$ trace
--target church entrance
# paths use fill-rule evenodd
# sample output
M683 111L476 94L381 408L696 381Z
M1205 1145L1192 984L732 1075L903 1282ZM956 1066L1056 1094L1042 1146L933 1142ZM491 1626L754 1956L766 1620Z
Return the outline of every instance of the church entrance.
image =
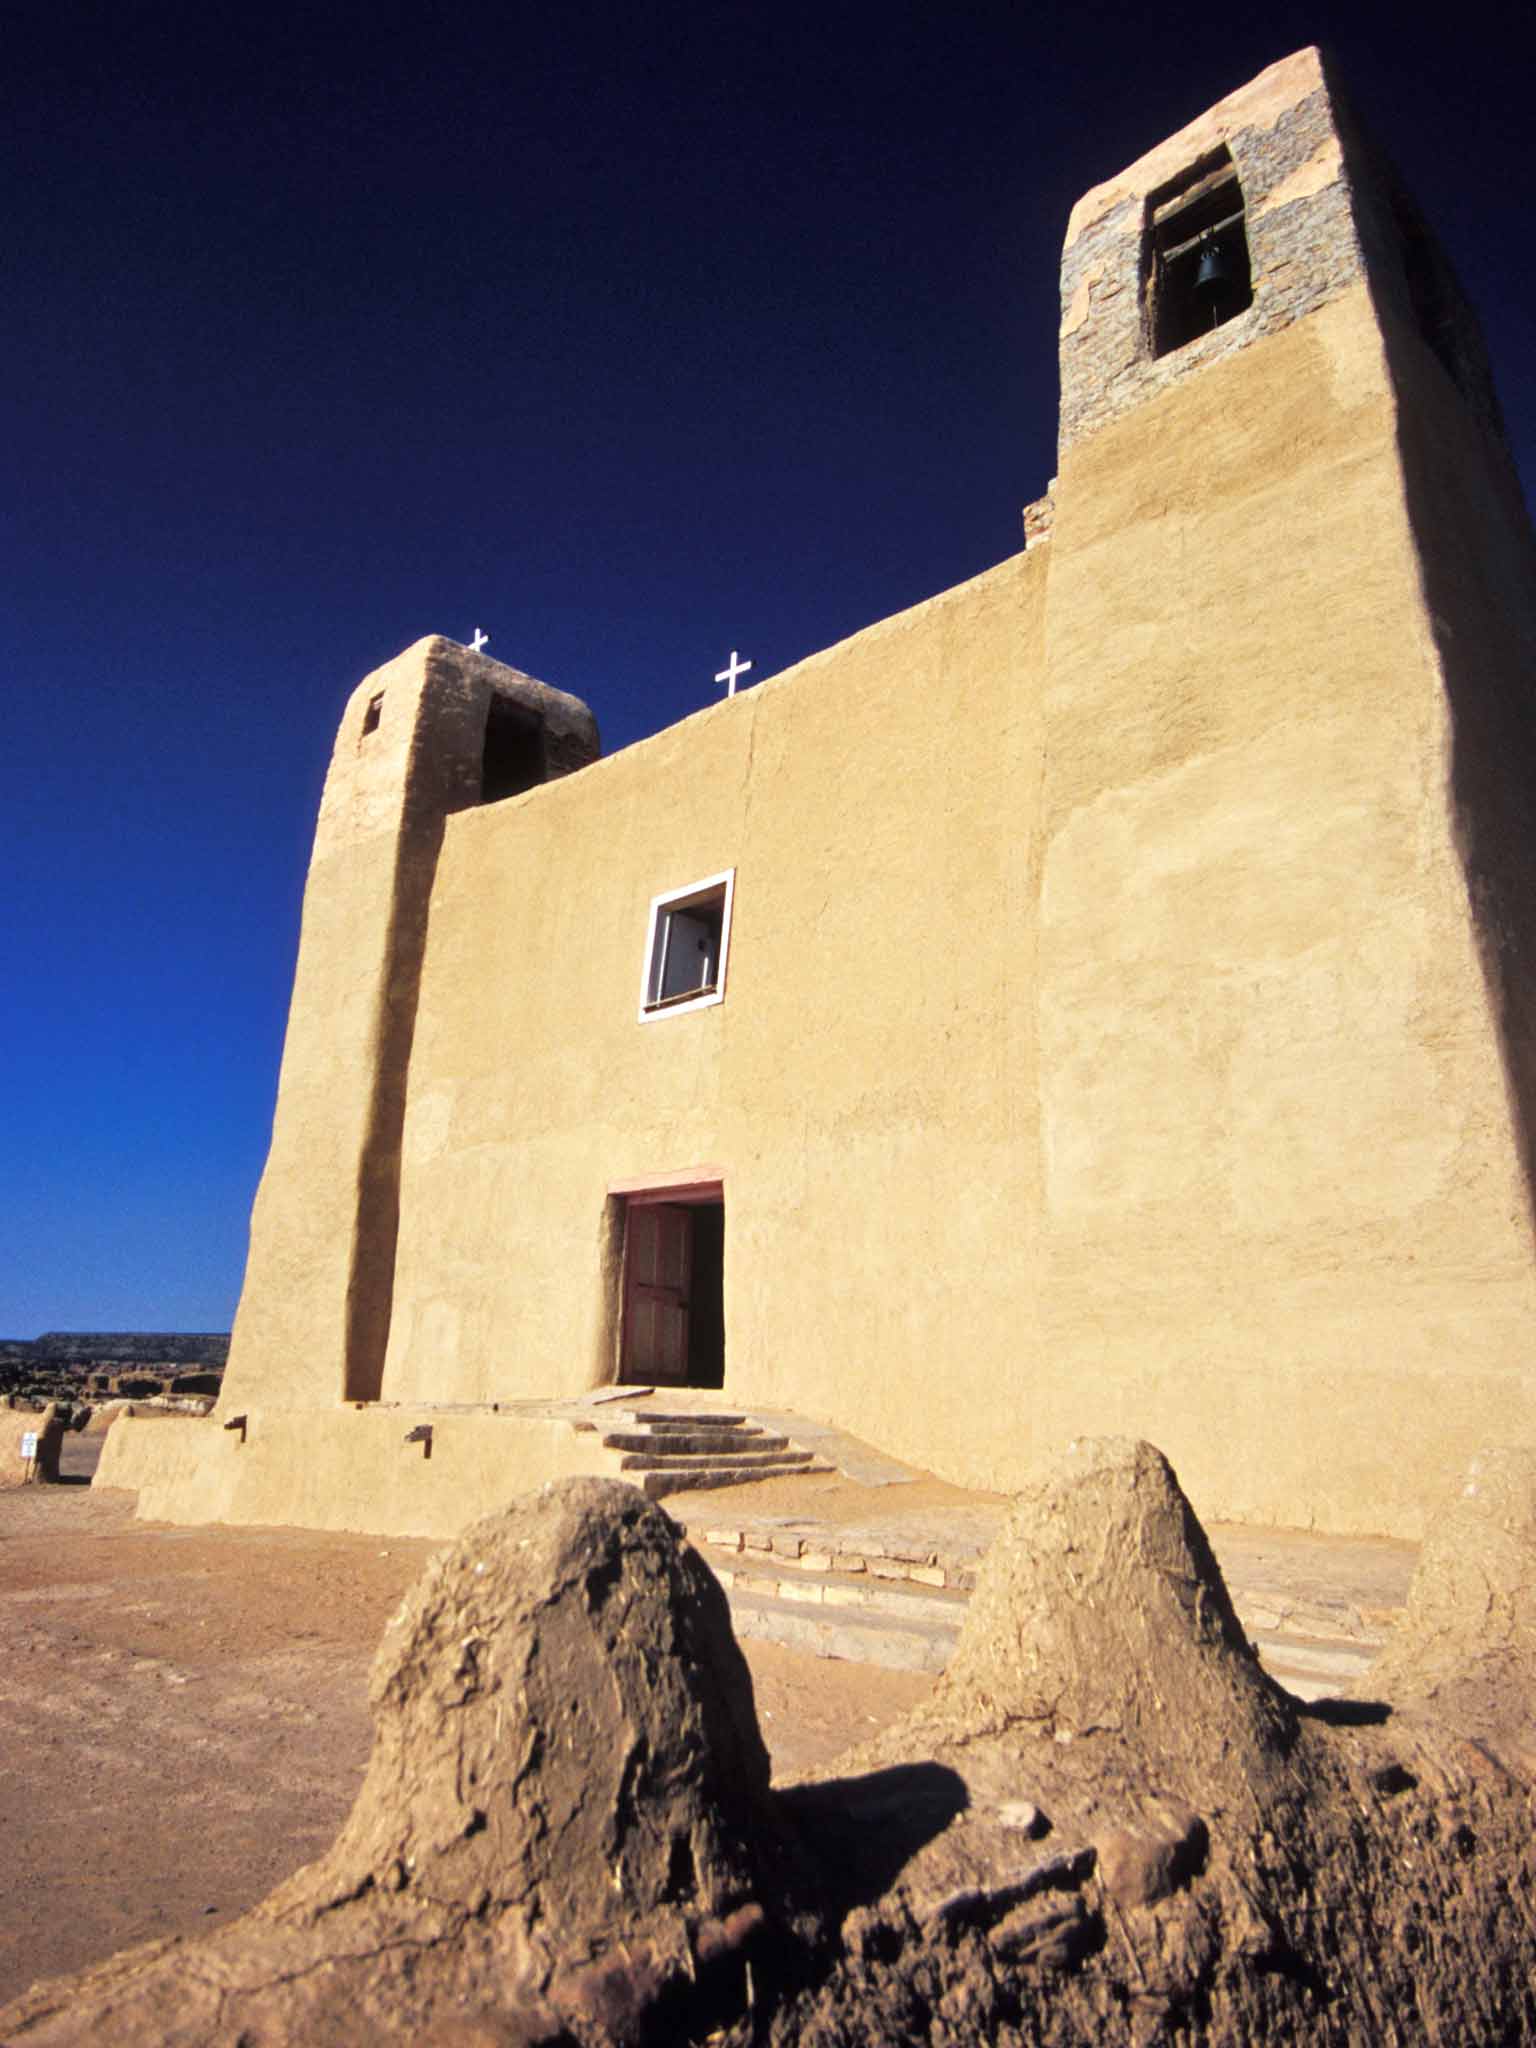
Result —
M723 1191L718 1183L629 1193L625 1205L619 1378L625 1383L721 1388L724 1377L723 1269L724 1235Z

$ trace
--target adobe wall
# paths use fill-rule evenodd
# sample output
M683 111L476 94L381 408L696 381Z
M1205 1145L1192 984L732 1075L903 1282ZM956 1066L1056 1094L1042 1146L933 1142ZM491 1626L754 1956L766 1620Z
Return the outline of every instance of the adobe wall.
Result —
M1203 1515L1407 1533L1480 1443L1532 1433L1536 1299L1528 1195L1459 847L1449 708L1405 500L1396 397L1367 288L1361 283L1303 322L1213 363L1065 452L1057 495L1048 649L1041 1023L1046 1172L1040 1423L1058 1435L1088 1427L1151 1435L1170 1456Z
M611 1471L597 1450L598 1438L554 1422L489 1415L423 1414L379 1407L318 1409L254 1406L246 1411L246 1433L226 1429L221 1422L120 1417L106 1435L94 1485L137 1490L136 1515L183 1524L288 1525L341 1531L448 1538L475 1519L556 1478ZM405 1440L414 1425L426 1421L432 1428L431 1456Z
M439 636L430 635L366 678L353 692L342 718L324 791L305 891L300 940L269 1154L253 1208L249 1253L224 1386L225 1412L255 1400L318 1403L377 1396L388 1330L398 1202L399 1144L428 903L446 816L478 801L488 705L494 697L513 697L546 731L548 774L561 775L597 753L596 725L579 701Z
M575 781L449 820L432 896L403 1142L401 1225L384 1399L485 1401L517 1392L569 1394L614 1376L608 1185L711 1165L726 1185L726 1394L839 1420L902 1456L995 1485L1019 1470L1026 1451L1038 1205L1033 941L1040 764L1039 669L1048 548L1017 558L590 769ZM737 873L726 999L716 1007L640 1024L637 1014L650 897L733 866Z

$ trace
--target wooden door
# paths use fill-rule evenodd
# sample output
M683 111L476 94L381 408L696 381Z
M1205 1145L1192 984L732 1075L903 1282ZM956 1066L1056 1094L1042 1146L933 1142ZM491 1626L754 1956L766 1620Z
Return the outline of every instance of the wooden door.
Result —
M688 1375L692 1223L690 1210L682 1205L632 1202L627 1205L623 1342L623 1378L630 1383L684 1384Z

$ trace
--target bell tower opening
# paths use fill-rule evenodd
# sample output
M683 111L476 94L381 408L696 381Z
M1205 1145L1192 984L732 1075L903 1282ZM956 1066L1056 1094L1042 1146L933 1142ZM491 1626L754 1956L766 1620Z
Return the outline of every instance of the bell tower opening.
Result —
M493 691L488 708L482 756L481 801L489 804L531 789L547 779L544 725L537 712Z
M1254 302L1243 191L1231 154L1224 146L1148 197L1143 258L1143 287L1147 327L1153 355L1160 357L1179 349L1246 310Z

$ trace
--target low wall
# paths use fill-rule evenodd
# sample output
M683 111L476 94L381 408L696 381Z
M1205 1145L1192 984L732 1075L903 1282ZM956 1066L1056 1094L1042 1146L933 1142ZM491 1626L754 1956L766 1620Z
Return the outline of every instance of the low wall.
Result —
M608 1471L597 1437L562 1424L489 1414L449 1414L423 1409L301 1411L249 1408L244 1437L218 1419L178 1421L124 1416L109 1431L93 1484L136 1491L139 1518L185 1524L287 1525L360 1533L450 1538L478 1517L555 1478ZM431 1455L404 1438L422 1422L432 1428Z

